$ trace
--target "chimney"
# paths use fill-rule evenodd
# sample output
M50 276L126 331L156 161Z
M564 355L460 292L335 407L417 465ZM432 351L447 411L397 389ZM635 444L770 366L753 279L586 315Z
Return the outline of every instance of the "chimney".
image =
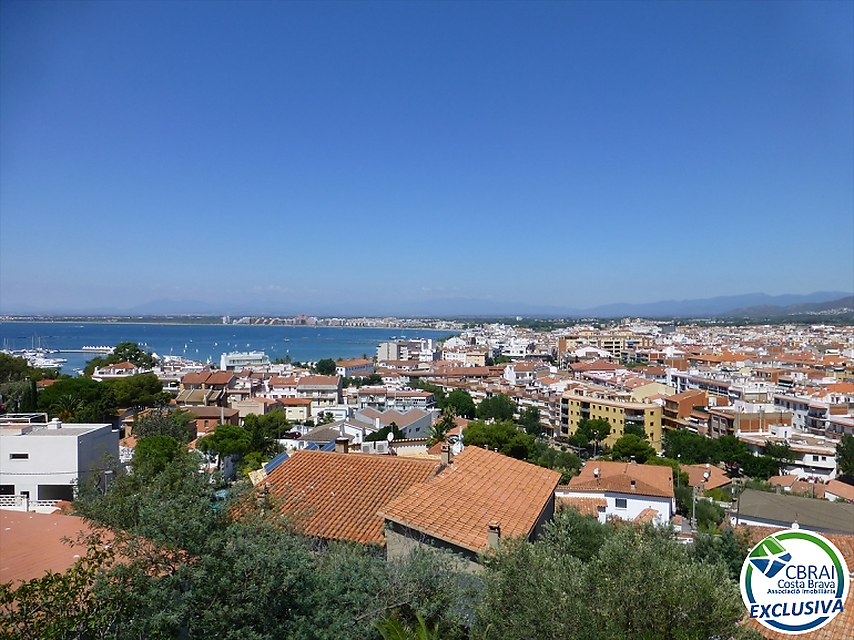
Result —
M488 525L487 549L498 549L500 542L501 534L500 523L496 520L491 520Z
M345 437L339 437L335 439L335 451L339 453L348 453L349 447L349 440Z
M631 479L630 483L631 485L631 489L633 492L636 491L636 481L635 479Z
M447 466L451 464L452 455L451 452L451 446L447 443L443 443L441 447L441 463L443 466Z
M47 425L49 429L61 429L62 427L62 422L57 418L53 418Z

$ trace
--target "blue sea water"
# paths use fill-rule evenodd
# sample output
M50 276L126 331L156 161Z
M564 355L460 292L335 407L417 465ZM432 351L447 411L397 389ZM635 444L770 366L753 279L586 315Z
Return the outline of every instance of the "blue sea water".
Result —
M177 355L218 365L222 354L234 351L263 351L273 360L287 356L296 361L314 361L324 358L355 358L363 356L374 357L378 343L394 338L446 338L450 332L421 329L375 329L367 328L247 325L218 325L42 322L0 322L0 345L5 349L27 349L35 347L58 351L80 349L84 346L114 346L121 342L135 342L157 355ZM96 354L59 353L60 357L68 359L61 371L72 375Z

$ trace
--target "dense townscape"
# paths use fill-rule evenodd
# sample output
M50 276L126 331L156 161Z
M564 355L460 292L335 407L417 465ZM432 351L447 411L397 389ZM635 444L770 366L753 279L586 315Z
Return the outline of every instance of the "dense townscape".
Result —
M218 367L178 357L160 358L129 341L97 353L81 377L60 376L12 354L0 354L3 410L0 420L0 501L4 531L0 608L6 637L196 637L228 627L229 637L660 638L777 637L745 617L736 581L748 548L769 532L795 525L827 535L854 566L854 327L823 325L704 326L628 319L543 329L514 324L440 325L456 334L446 340L406 339L381 342L372 357L299 363L255 351L223 353ZM849 638L854 626L850 595L845 611L814 638ZM88 537L83 546L67 547L59 539L83 531Z

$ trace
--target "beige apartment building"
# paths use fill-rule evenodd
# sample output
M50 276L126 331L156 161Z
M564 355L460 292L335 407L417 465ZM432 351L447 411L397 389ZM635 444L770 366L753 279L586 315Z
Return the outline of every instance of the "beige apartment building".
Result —
M560 434L566 436L573 435L582 419L605 419L611 424L611 434L603 443L610 447L624 434L626 424L642 425L650 443L658 452L662 448L662 411L659 405L648 403L628 402L615 399L609 399L580 395L575 391L568 391L561 397L561 419Z

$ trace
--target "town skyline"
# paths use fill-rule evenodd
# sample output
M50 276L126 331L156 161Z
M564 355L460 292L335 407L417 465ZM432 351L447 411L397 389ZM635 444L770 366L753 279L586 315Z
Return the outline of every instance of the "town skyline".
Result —
M155 301L185 301L233 312L449 314L534 313L530 309L579 309L762 293L771 296L854 291L854 7L849 3L264 3L0 3L0 314L130 310Z

